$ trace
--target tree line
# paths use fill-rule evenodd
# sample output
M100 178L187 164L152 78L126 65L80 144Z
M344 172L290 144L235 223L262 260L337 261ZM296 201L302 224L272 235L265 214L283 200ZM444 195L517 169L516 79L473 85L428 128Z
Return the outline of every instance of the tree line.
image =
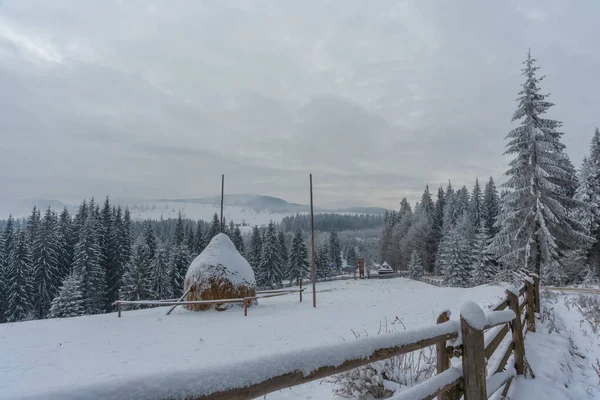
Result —
M452 286L466 286L507 279L512 270L526 269L539 275L545 283L557 285L576 282L597 282L600 274L600 132L597 128L593 136L589 153L578 172L573 166L562 142L561 122L543 117L553 105L541 91L536 62L529 52L522 71L525 79L517 98L518 106L511 121L519 121L519 126L507 133L505 154L513 157L505 174L506 180L499 195L491 177L482 190L477 179L471 192L464 186L455 191L450 182L445 189L439 187L436 201L432 201L428 186L413 211L409 203L403 198L399 210L386 214L381 241L381 258L388 260L397 268L406 268L417 275L424 271L444 276L446 284Z
M377 229L382 227L384 222L384 215L364 214L356 214L352 215L346 214L324 213L315 213L314 220L315 230L324 232L352 230L354 231L358 230ZM293 232L299 229L306 231L311 231L310 214L297 214L293 216L287 216L283 218L280 224L281 229L287 232Z

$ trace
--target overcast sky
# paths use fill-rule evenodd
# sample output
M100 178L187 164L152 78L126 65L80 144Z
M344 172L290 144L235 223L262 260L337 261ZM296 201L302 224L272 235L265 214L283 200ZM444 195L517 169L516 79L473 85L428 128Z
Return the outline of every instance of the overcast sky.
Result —
M227 192L273 195L293 202L308 203L308 172L314 173L316 203L320 205L366 205L396 207L401 197L417 198L427 182L434 188L452 178L453 185L472 184L475 178L502 177L507 161L502 154L519 86L521 64L529 47L547 76L542 87L556 104L550 115L564 122L564 139L573 163L579 166L598 120L600 97L600 54L599 1L568 2L561 0L516 1L286 0L38 0L0 0L0 201L40 198L77 202L87 196L142 199L195 197L218 194L221 173L226 173Z

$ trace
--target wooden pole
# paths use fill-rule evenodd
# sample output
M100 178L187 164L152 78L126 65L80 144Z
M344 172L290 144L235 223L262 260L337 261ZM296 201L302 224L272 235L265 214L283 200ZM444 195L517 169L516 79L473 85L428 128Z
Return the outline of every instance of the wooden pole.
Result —
M312 262L312 279L313 301L313 307L316 308L316 276L315 253L315 243L314 222L314 218L313 197L313 193L312 174L309 175L310 183L310 203L311 225L311 244L312 254L311 258Z
M436 366L438 375L450 368L450 361L452 354L446 346L446 341L441 341L436 344ZM438 400L456 400L460 399L460 389L456 386L451 389L445 392L438 394ZM449 321L449 311L445 311L439 315L437 319L437 324L440 324Z
M531 276L534 281L534 286L535 306L535 311L539 313L541 312L541 308L540 289L540 278L539 276L535 274L531 274Z
M508 299L508 307L515 313L516 317L510 324L510 326L512 333L512 339L514 347L514 352L515 368L518 375L522 375L524 372L524 353L525 355L523 336L521 322L521 316L518 296L509 290L506 291Z
M121 303L119 302L117 302L118 314L118 318L121 318Z
M224 205L224 174L222 174L222 180L221 195L220 214L220 232L223 233L224 231L223 209L224 208L223 203Z
M531 278L527 277L525 282L526 288L525 298L526 304L526 317L527 327L528 331L532 332L536 332L535 319L535 304L534 285L530 281Z
M300 279L300 284L299 289L300 287L299 296L299 302L302 302L302 292L303 294L302 287L302 279Z
M244 299L243 305L244 307L244 316L247 316L247 307L248 303L247 305L248 300L245 297Z
M181 302L187 295L191 290L191 286L177 301L177 302ZM166 315L170 315L170 314L177 306L178 305L173 305L170 309L166 314Z
M464 390L464 400L482 400L487 399L486 382L486 369L484 335L484 331L471 326L467 320L461 314L461 329L463 344L462 364L463 368ZM483 311L481 310L481 317L484 317Z

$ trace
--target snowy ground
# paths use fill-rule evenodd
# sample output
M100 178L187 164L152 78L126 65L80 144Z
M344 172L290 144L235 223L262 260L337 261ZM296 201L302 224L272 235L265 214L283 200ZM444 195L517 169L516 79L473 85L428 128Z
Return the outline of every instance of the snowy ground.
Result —
M47 394L59 390L71 390L95 383L109 385L125 378L136 378L158 373L173 373L232 363L242 363L259 355L272 354L355 339L351 330L376 334L382 322L391 322L397 317L410 329L434 323L439 310L450 308L457 316L460 304L467 299L483 304L495 302L503 292L503 288L493 286L468 289L440 288L402 278L398 279L326 282L318 284L318 309L313 309L310 302L311 294L305 293L305 302L299 303L296 295L265 299L244 318L242 309L235 308L225 312L194 313L180 310L167 317L164 308L125 312L120 320L115 314L57 320L35 321L0 325L0 399L35 398L53 398ZM269 395L268 399L329 399L333 397L330 383L313 383Z

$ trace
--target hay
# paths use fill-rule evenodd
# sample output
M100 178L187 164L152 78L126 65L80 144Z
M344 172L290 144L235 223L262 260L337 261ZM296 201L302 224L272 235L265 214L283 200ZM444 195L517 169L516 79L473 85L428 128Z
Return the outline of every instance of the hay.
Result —
M205 282L201 285L193 284L187 280L185 282L185 290L192 286L191 290L186 297L186 301L215 300L230 299L252 297L256 296L256 288L246 285L240 285L236 287L229 281L224 278L212 278ZM223 311L234 306L242 307L243 303L228 303L224 304L191 304L183 306L190 311L202 311L214 309L218 311ZM258 301L254 300L248 303L248 306L256 305Z

